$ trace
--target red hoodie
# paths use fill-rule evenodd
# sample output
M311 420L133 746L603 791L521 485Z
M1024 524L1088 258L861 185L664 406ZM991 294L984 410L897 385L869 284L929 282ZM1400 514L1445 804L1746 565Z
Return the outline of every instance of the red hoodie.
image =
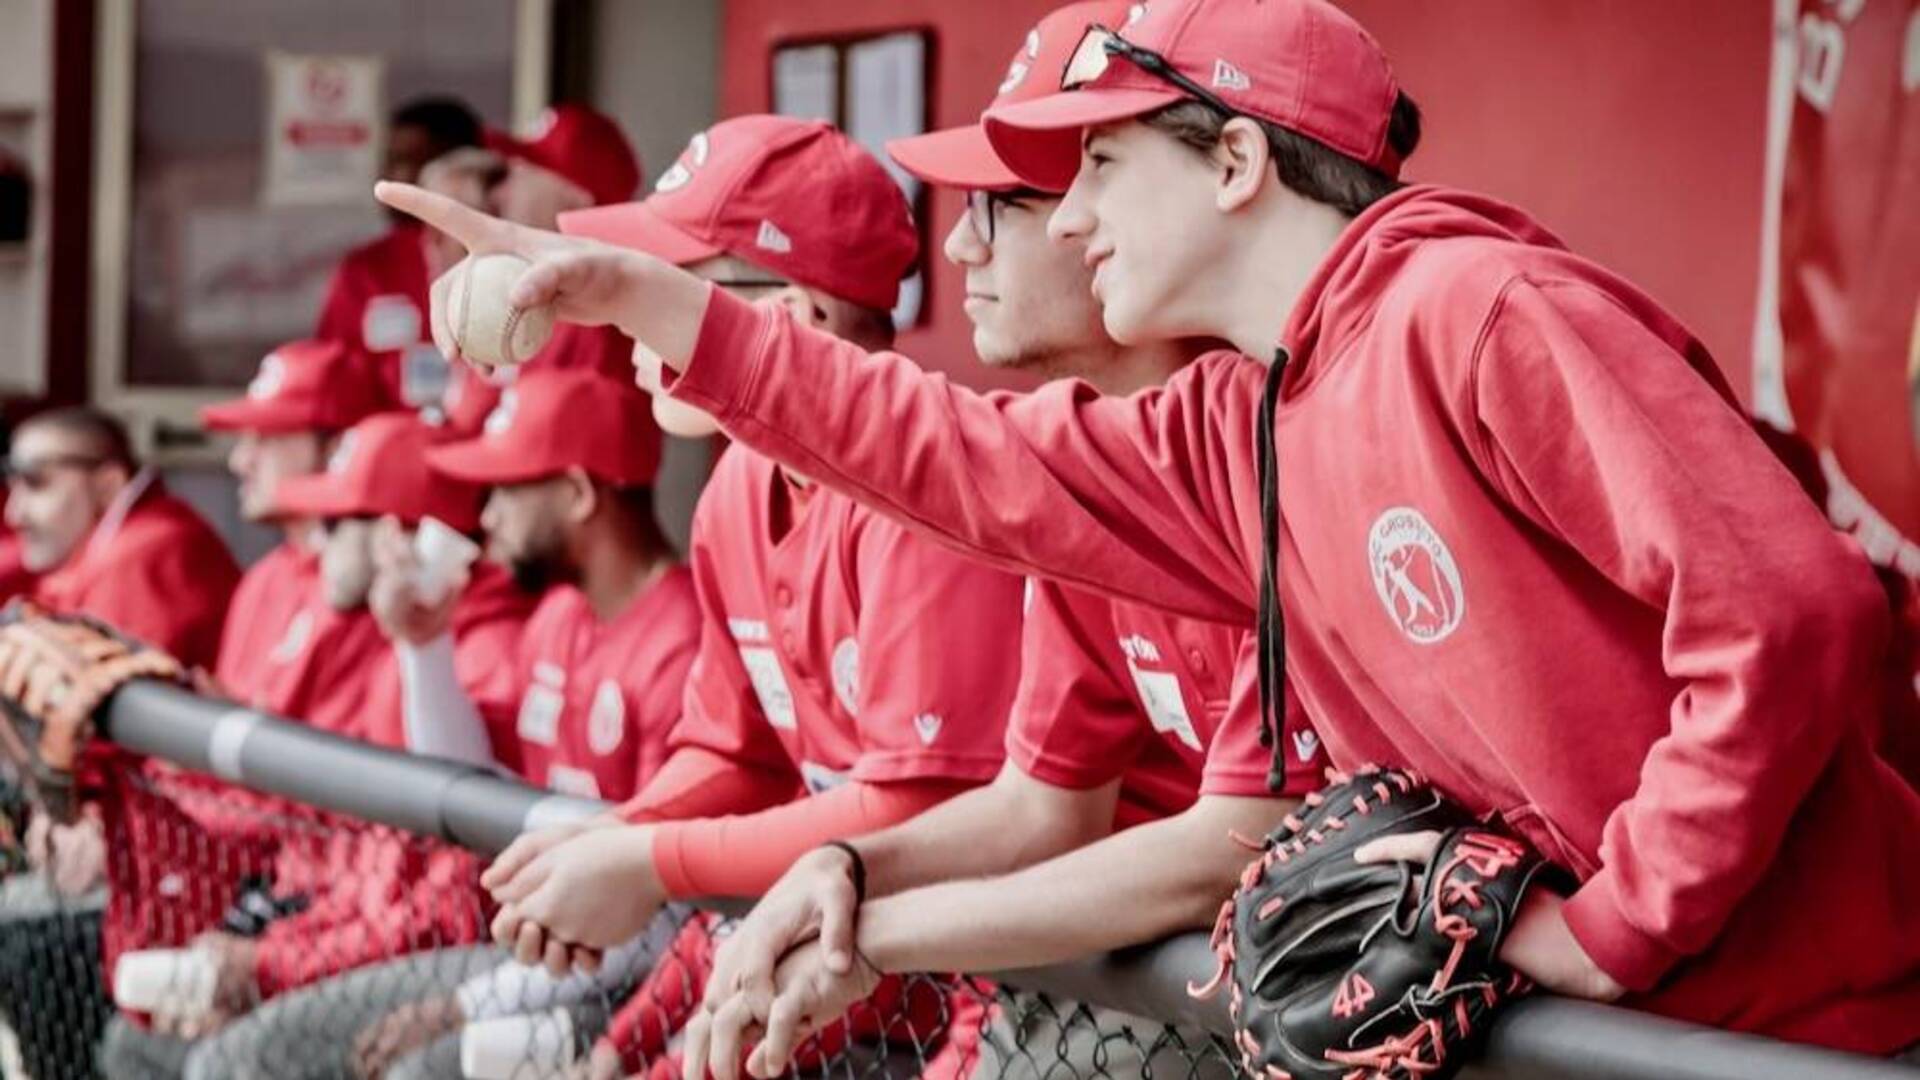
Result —
M41 579L34 597L50 611L86 613L173 655L187 665L211 668L215 662L223 621L241 573L220 537L189 505L165 491L157 480L143 479L124 512L104 517L71 559Z
M1275 426L1281 492L1280 583L1289 629L1286 673L1338 765L1380 760L1414 766L1478 811L1499 813L1584 882L1565 910L1579 942L1645 1008L1686 1019L1878 1053L1920 1039L1919 796L1874 754L1887 607L1859 550L1832 530L1746 425L1704 349L1634 287L1570 253L1517 210L1475 195L1415 187L1378 204L1347 229L1304 291L1282 336L1291 358ZM679 396L716 414L741 441L996 560L1199 617L1251 621L1261 564L1251 439L1264 370L1232 356L1205 357L1158 390L1115 401L1068 384L1022 398L974 396L891 355L870 356L716 292Z

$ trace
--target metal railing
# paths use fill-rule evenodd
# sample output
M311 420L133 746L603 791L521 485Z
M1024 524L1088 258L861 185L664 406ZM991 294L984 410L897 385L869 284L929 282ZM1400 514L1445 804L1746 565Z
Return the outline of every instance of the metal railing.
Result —
M856 1060L846 1048L822 1051L803 1071L823 1075L967 1075L975 1077L1114 1075L1231 1076L1234 1062L1217 1037L1229 1030L1221 1003L1193 1000L1184 988L1210 975L1215 958L1198 934L1068 964L988 974L1002 989L952 976L914 978L902 983L901 1001L920 995L919 1004L874 1005L862 1037L868 1054ZM103 718L103 735L124 749L327 813L282 824L273 844L282 850L338 843L339 831L383 826L417 835L422 860L449 844L487 855L526 829L596 813L602 804L544 792L469 766L371 747L159 684L140 683L121 690ZM1890 1080L1920 1076L1920 1069L1668 1021L1614 1007L1537 997L1513 1007L1494 1027L1484 1058L1468 1075L1557 1080L1752 1080ZM447 895L475 910L434 914L437 938L408 943L388 960L395 964L471 964L484 926L478 887L464 878ZM698 965L687 960L678 986L660 986L663 960L689 941L688 912L676 911L649 955L634 978L653 972L650 988L665 1016L697 995ZM312 988L287 999L360 1010L396 987L353 975L361 982L329 983L333 997ZM597 987L568 1028L572 1036L603 1030L631 987ZM963 1069L943 1060L954 1045L978 1039ZM961 1039L956 1015L977 1028ZM528 1033L530 1063L540 1038ZM629 1068L659 1068L657 1061L641 1060ZM701 931L724 933L724 921ZM202 1068L198 1076L230 1075ZM548 1075L529 1065L524 1075Z

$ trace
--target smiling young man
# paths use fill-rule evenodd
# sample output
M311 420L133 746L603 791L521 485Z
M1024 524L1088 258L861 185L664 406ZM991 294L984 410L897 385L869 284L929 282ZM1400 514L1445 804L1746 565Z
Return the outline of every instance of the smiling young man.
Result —
M982 971L1093 954L1210 924L1248 854L1230 835L1261 835L1321 781L1325 762L1315 735L1300 719L1279 793L1268 787L1271 755L1262 744L1249 632L1232 626L1184 619L1043 580L1033 580L1023 629L1021 683L1008 724L1008 762L992 783L895 827L806 855L767 894L720 948L709 993L718 1001L736 983L768 990L782 957L818 932L841 972L851 967L851 930L900 941L885 969ZM1187 342L1121 346L1105 333L1079 245L1050 242L1045 226L1060 197L1025 186L996 157L976 124L891 143L889 150L902 166L927 183L967 191L968 207L945 237L946 258L964 273L975 350L986 365L1083 379L1105 394L1121 397L1164 382L1199 352ZM1059 8L1022 39L994 102L1002 106L1051 94L1088 24L1125 19L1125 0L1095 0ZM1048 1039L1071 1039L1071 1030L1046 1031L1034 1009L1017 1041L1031 1055ZM1110 918L1088 920L1082 888L1107 895ZM818 1020L842 1003L814 999L807 1010ZM1114 1016L1098 1025L1108 1030L1140 1019ZM867 901L856 903L855 876L863 882ZM1121 1067L1108 1045L1107 1068Z

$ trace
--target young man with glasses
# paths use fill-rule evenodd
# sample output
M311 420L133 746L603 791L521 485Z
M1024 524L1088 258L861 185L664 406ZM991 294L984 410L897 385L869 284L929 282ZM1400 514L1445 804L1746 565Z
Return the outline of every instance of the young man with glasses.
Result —
M1583 883L1569 899L1536 892L1507 941L1505 959L1550 988L1786 1038L1884 1053L1920 1036L1920 927L1893 914L1920 903L1920 867L1884 857L1920 828L1920 798L1876 757L1887 605L1858 549L1837 536L1750 431L1703 348L1636 288L1570 253L1522 212L1477 195L1397 184L1415 117L1371 37L1319 0L1162 0L1111 49L1096 37L1079 89L988 116L1001 158L1032 184L1073 184L1052 222L1056 237L1084 240L1108 328L1119 341L1213 334L1272 372L1258 399L1222 369L1248 360L1199 361L1161 393L1117 405L1062 391L1012 403L960 394L888 359L865 358L701 291L658 265L512 232L388 191L472 242L536 255L518 300L556 300L564 317L615 320L679 369L673 393L709 409L741 439L992 556L1210 618L1259 619L1269 703L1284 673L1340 764L1376 759L1420 769L1474 810L1498 815ZM1402 845L1373 855L1418 858L1425 849Z
M851 929L913 937L925 953L900 957L901 968L979 971L1102 953L1212 923L1227 882L1248 858L1230 835L1260 836L1323 780L1325 760L1316 736L1298 715L1281 791L1268 788L1270 754L1261 744L1250 634L1036 579L1029 586L1020 688L1009 720L1007 764L993 782L893 828L805 855L721 946L711 986L716 1000L735 984L771 990L774 969L789 950L822 931L842 971L851 966ZM1122 347L1104 331L1080 245L1052 243L1045 226L1060 196L1024 186L996 157L976 124L895 142L888 149L902 166L927 183L967 191L967 209L946 235L945 256L963 274L975 350L985 364L1085 380L1102 393L1119 398L1166 381L1201 350L1181 341ZM998 107L1050 94L1088 23L1125 18L1127 2L1100 0L1060 8L1023 39L994 103ZM1008 1011L1020 1034L996 1033L1004 1044L1045 1059L1049 1039L1081 1062L1092 1050L1080 1040L1127 1025L1146 1031L1156 1026L1136 1017L1104 1016L1095 1024L1054 1026L1022 1001ZM1104 881L1110 917L1088 920L1085 910L1058 902L1063 879ZM988 894L1000 915L989 927L971 916ZM1126 1072L1124 1047L1104 1046L1108 1071ZM1183 1059L1155 1061L1155 1072L1190 1067ZM856 904L854 877L864 880L866 901ZM978 1068L1004 1064L982 1049ZM1206 1039L1187 1034L1183 1042L1196 1051Z

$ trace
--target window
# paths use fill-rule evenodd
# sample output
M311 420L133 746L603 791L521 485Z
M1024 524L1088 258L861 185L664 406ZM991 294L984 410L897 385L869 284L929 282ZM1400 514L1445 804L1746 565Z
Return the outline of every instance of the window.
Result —
M903 329L919 323L923 307L926 250L922 185L892 162L883 146L890 140L923 133L927 129L930 37L926 31L906 30L861 37L784 44L773 52L773 113L818 119L835 124L871 151L900 183L922 227L921 267L903 284L899 303L894 312L895 326Z
M388 228L388 220L371 198L369 169L377 166L388 110L419 95L446 94L463 99L489 124L506 127L544 105L544 83L552 0L331 0L323 5L304 0L104 0L100 8L94 365L96 394L105 404L191 426L193 406L246 384L262 354L278 343L312 334L329 278L342 253ZM284 103L290 72L310 98L338 102L339 112L298 129L317 143L372 134L372 153L341 155L331 176L276 153L269 123L277 88Z

